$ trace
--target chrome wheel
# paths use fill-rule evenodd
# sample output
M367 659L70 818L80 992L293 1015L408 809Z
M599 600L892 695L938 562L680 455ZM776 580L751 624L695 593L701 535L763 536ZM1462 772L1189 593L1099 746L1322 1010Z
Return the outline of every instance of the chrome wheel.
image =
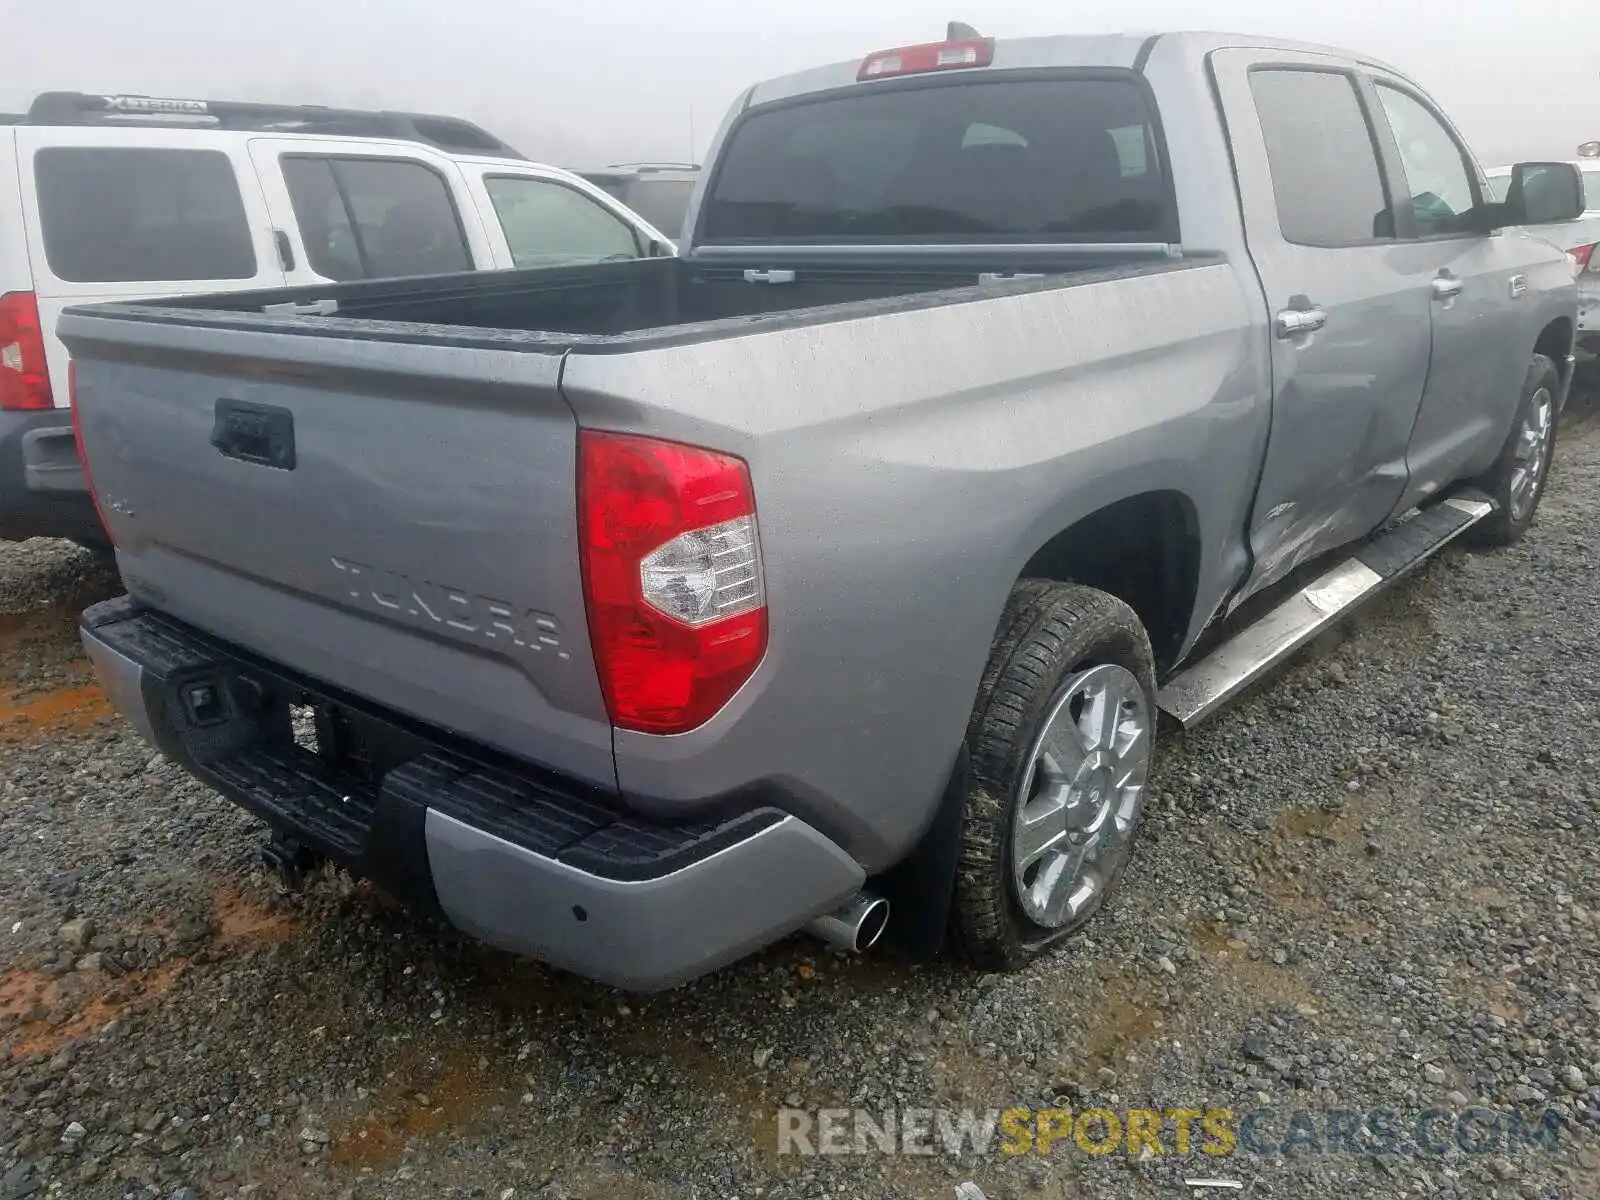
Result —
M1519 522L1525 518L1536 503L1543 480L1552 443L1551 435L1554 421L1554 401L1549 389L1541 387L1532 396L1515 444L1508 491L1512 518Z
M1037 925L1054 929L1068 925L1093 907L1109 886L1126 854L1143 802L1153 743L1153 715L1137 676L1119 665L1100 665L1075 674L1060 688L1034 745L1020 785L1012 827L1011 864L1016 895L1024 914Z

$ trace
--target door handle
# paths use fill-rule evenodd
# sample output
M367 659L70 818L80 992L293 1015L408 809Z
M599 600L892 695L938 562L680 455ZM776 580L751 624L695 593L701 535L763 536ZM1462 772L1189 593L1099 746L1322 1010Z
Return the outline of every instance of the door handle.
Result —
M281 268L285 271L293 271L295 267L295 260L291 244L286 232L276 228L273 232L275 245Z
M297 462L293 416L291 411L281 407L255 404L229 399L217 399L214 406L214 425L210 442L224 456L250 464L293 471Z
M1461 280L1452 276L1442 275L1432 280L1431 285L1432 295L1435 300L1447 300L1458 296L1464 287Z
M1277 314L1275 321L1276 334L1281 339L1288 339L1322 329L1326 325L1327 317L1325 310L1319 307L1284 309Z

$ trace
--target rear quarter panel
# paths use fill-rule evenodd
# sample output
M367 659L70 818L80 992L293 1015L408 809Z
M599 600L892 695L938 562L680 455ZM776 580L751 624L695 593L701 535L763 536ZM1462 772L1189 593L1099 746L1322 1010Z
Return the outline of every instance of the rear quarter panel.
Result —
M1259 305L1230 265L1219 263L1085 282L1024 286L1007 294L911 307L624 354L572 352L561 384L582 425L673 438L740 454L752 465L771 616L770 649L759 671L726 709L697 732L671 737L616 733L618 781L625 794L658 811L678 811L702 798L751 789L776 791L785 805L839 840L871 870L890 865L923 831L955 759L1005 599L1027 560L1054 535L1106 504L1147 491L1178 490L1198 512L1203 564L1195 632L1243 566L1240 534L1267 434L1268 389Z

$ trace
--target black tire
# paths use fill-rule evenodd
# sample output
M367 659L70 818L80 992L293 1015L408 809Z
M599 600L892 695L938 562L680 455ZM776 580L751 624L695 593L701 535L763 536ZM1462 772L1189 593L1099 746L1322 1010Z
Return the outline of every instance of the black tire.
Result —
M1510 429L1496 463L1476 482L1496 503L1496 511L1468 531L1470 542L1485 547L1506 546L1518 541L1532 524L1543 496L1548 475L1554 456L1560 413L1555 403L1561 395L1561 377L1553 361L1543 354L1534 354L1530 362ZM1518 441L1529 413L1541 391L1548 393L1552 403L1547 447L1535 477L1532 499L1522 512L1515 511L1512 490L1518 467Z
M1017 970L1082 927L1114 889L1121 866L1093 904L1064 927L1048 928L1035 923L1022 911L1010 866L1013 823L1031 751L1062 685L1080 669L1105 664L1118 664L1134 674L1144 694L1152 740L1156 726L1154 661L1147 634L1135 613L1119 599L1088 587L1024 579L1010 595L980 687L967 737L971 765L963 818L963 834L951 918L951 947L964 962L983 971Z

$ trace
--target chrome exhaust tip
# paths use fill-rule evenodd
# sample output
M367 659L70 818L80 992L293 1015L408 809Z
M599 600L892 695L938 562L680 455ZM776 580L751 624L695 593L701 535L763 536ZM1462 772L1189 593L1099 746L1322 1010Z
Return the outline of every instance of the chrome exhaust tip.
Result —
M886 899L866 893L859 893L855 898L838 910L813 919L805 927L808 932L822 940L852 953L861 953L871 948L881 936L888 922L891 907Z

